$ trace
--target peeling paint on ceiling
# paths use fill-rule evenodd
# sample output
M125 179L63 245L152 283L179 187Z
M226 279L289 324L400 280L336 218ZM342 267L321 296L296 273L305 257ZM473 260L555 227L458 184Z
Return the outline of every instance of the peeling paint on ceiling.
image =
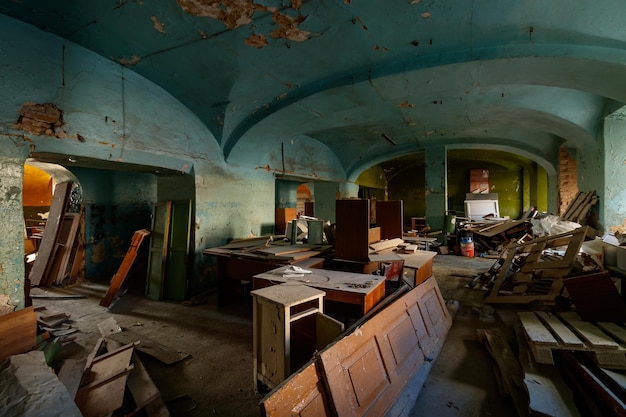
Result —
M295 42L305 41L312 37L310 33L299 28L300 24L305 21L307 17L299 13L302 4L302 0L292 0L290 8L298 12L295 18L280 12L277 8L262 5L250 0L176 0L184 12L200 17L209 17L223 22L228 29L235 29L253 23L253 16L255 12L271 12L273 21L277 24L278 28L270 32L269 36L273 39L285 39ZM247 45L257 48L261 48L268 45L266 34L252 34L244 41Z

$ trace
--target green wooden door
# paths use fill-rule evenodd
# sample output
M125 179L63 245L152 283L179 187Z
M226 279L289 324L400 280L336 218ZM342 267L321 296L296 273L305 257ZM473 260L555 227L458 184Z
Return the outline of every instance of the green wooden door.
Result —
M163 297L170 300L179 301L185 300L187 294L188 274L191 240L191 223L192 207L191 200L171 202L171 211L170 232L167 256L167 262Z
M155 203L152 221L152 228L150 238L150 245L146 286L146 297L155 300L161 300L163 297L163 290L166 270L167 252L168 247L172 202Z

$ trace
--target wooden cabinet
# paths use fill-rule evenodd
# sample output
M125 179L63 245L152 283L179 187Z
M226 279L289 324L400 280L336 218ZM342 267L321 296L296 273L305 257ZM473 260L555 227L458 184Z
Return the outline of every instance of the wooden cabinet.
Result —
M287 228L287 224L296 219L297 215L296 208L275 208L275 235L285 235Z
M252 291L253 301L253 339L255 388L259 382L272 389L277 386L308 360L316 349L321 349L331 340L343 331L343 324L323 314L325 291L302 285L284 284L270 286ZM294 362L294 357L304 351L309 351L302 363ZM307 333L310 337L304 342L296 336ZM332 336L321 337L331 327Z
M402 238L403 230L403 201L378 201L375 205L375 225L371 221L371 211L370 200L336 200L336 209L335 255L337 259L361 262L369 262L369 244L373 243L370 236L376 235L381 240Z

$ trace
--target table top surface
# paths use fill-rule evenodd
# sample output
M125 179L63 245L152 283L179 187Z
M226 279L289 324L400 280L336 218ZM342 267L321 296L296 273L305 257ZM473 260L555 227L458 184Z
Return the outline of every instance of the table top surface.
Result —
M406 254L398 254L404 261L404 267L420 268L425 264L433 259L438 253L431 251L425 251L419 250L414 253Z
M299 285L303 284L320 289L335 290L354 293L367 294L373 291L380 285L384 285L385 278L383 276L331 270L311 268L305 269L311 273L298 274L290 272L293 268L290 266L282 266L267 272L255 275L253 278L262 279L279 284L284 283Z
M290 284L275 285L251 291L251 294L267 299L285 306L287 307L319 298L324 296L326 292L300 283L299 285L288 285Z

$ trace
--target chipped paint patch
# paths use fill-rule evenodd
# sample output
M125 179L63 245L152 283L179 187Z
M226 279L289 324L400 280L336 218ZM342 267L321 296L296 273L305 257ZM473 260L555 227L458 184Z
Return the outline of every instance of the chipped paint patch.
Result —
M311 36L310 32L299 29L299 25L306 20L307 16L302 15L300 14L293 18L287 15L276 12L273 15L273 19L280 27L270 33L270 36L275 39L282 38L288 39L295 42L300 42L308 40Z
M413 104L408 102L408 100L404 100L404 101L398 104L398 107L409 108L413 108L414 106Z
M269 34L272 39L285 39L295 42L307 41L312 36L309 32L302 30L298 27L307 17L299 13L303 0L291 0L291 9L298 11L298 15L294 17L281 13L276 8L259 4L252 0L176 0L185 13L200 17L209 17L223 22L227 28L233 29L252 24L254 12L271 12L274 22L280 27ZM244 40L247 45L257 48L261 48L268 45L266 36L262 34L253 34Z
M122 65L127 66L131 66L135 65L141 61L141 59L140 57L136 55L132 55L131 59L122 58L117 61Z
M38 135L42 135L58 137L66 137L66 133L60 128L64 125L63 118L63 111L54 104L50 103L37 104L37 103L28 102L23 104L19 111L19 116L17 121L13 126L14 129L23 130Z
M268 42L264 34L252 34L247 38L245 39L245 43L249 46L251 46L257 48L261 48L268 45Z
M234 29L248 24L252 22L252 17L255 11L267 11L267 7L257 4L251 0L223 0L219 1L211 0L177 0L178 5L187 13L199 17L210 17L223 22L227 28Z
M165 28L165 24L160 21L157 16L151 16L151 19L153 23L153 27L158 31L161 33L165 34L166 33Z

